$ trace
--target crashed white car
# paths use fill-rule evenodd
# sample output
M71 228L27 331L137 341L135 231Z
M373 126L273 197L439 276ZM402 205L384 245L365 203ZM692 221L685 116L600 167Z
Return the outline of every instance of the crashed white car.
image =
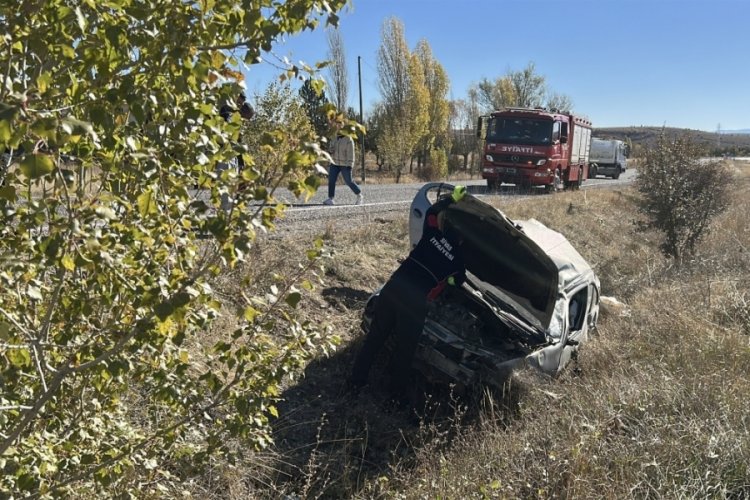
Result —
M443 223L462 234L467 279L461 287L449 287L430 305L422 336L415 355L414 365L429 381L454 383L466 387L479 384L501 387L513 370L529 365L549 375L556 375L567 365L581 343L585 342L596 325L599 309L600 283L592 268L561 234L548 228L536 220L512 221L497 209L468 194L460 203L452 204L446 210ZM433 201L452 192L453 186L442 183L430 183L421 188L412 203L410 211L410 240L413 247L420 238L426 211ZM367 333L378 294L374 293L366 305L362 326Z

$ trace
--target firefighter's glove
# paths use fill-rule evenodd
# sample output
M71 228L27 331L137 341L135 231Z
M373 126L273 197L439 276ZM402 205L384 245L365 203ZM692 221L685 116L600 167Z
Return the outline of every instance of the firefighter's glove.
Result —
M460 186L455 186L451 196L454 202L457 202L464 198L464 197L466 193L466 187L464 186L458 185Z

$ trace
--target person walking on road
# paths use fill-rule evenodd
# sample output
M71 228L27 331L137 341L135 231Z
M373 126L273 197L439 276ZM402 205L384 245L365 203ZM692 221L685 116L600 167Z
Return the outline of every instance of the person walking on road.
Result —
M219 111L219 115L228 123L231 119L234 113L238 113L242 120L250 120L254 115L254 110L250 104L246 102L246 97L244 92L240 92L236 98L234 103L226 103L222 105ZM224 170L233 169L240 173L245 167L242 155L239 155L228 162L219 162L216 166L216 171L219 176ZM233 202L228 192L224 192L221 196L221 208L226 212L232 211ZM238 136L238 142L242 138Z
M442 211L451 204L459 202L465 195L467 189L463 186L456 186L452 194L438 201L427 210L422 235L418 243L384 286L378 296L369 331L354 363L348 386L355 391L367 384L368 373L377 355L390 335L396 335L396 347L390 362L390 390L401 403L407 403L406 392L410 385L412 362L423 329L428 307L428 301L434 300L447 285L458 286L465 280L465 268L462 246L463 239L456 231L445 225Z
M339 134L333 143L332 148L332 162L329 167L328 178L328 199L324 200L324 205L334 205L336 183L340 172L346 183L356 196L355 206L362 204L363 198L360 187L352 180L352 168L355 160L354 143L351 137L346 136Z

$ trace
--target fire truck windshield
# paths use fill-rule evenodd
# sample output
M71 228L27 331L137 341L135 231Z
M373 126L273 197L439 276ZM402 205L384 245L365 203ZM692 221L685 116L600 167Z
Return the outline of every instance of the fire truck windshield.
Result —
M544 145L549 145L551 142L553 121L545 120L518 118L493 117L489 121L486 138L488 142L515 144Z

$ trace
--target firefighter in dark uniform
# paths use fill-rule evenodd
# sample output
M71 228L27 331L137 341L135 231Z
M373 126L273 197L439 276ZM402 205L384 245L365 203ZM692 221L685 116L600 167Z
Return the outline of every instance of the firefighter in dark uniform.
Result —
M452 231L444 227L439 213L449 205L461 201L467 189L463 186L457 186L451 195L439 200L427 210L421 239L384 286L379 294L369 332L360 351L355 359L349 384L355 390L366 385L369 371L375 358L384 345L389 335L396 334L396 347L390 363L390 389L401 401L405 399L405 390L409 384L412 360L423 329L429 300L434 300L446 285L460 285L466 277L460 238Z

